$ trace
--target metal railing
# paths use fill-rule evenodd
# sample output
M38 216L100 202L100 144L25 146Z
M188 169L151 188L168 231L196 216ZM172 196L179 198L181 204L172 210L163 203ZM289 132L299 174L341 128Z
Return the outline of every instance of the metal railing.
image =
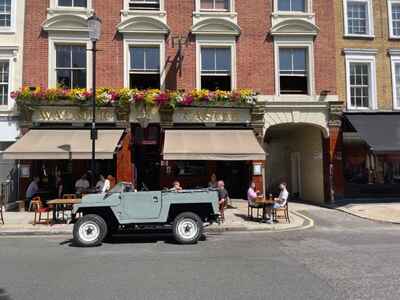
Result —
M2 201L2 204L6 209L11 206L18 200L17 197L17 187L18 189L17 180L18 182L17 169L15 168L10 171L10 172L5 181L1 182L0 183L0 204Z

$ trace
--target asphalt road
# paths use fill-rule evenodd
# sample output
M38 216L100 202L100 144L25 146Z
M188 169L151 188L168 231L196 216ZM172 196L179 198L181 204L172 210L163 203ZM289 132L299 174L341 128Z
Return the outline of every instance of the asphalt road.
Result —
M117 239L100 247L87 249L73 247L66 237L52 237L0 238L0 300L49 299L107 299L233 299L400 299L400 225L387 225L359 219L340 212L316 208L305 212L317 222L315 228L303 231L280 233L238 233L208 234L206 240L192 246L175 245L168 237L156 236L151 238L131 237L127 239Z

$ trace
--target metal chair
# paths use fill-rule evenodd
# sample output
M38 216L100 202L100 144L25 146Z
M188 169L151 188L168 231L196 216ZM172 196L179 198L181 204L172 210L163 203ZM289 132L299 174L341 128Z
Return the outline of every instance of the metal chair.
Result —
M263 210L263 206L254 202L248 201L248 219L253 220L254 220L253 212L254 208L257 212L256 219L259 219L260 217L260 212L259 214L260 209Z

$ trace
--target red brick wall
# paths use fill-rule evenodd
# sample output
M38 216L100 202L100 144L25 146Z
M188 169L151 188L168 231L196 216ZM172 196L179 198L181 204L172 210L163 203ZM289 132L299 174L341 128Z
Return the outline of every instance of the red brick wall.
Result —
M271 24L272 1L260 0L252 0L250 6L248 1L236 0L236 10L238 14L238 22L243 34L237 39L237 87L242 88L249 87L263 94L274 94L274 60L272 39L268 34ZM184 0L166 0L167 21L172 33L166 39L166 88L171 89L193 89L196 85L195 37L190 35L190 30L192 23L192 13L194 9L194 1ZM120 11L123 7L123 0L115 1L93 0L93 4L96 12L103 22L103 31L101 40L98 44L98 48L103 51L98 52L97 71L97 86L123 87L123 66L124 62L122 37L116 32L116 27L120 20ZM24 65L24 85L38 85L47 87L48 79L48 47L47 34L41 31L41 25L46 18L49 0L27 0L26 9ZM335 31L332 1L320 0L313 1L317 24L321 28L315 44L315 65L316 91L329 90L331 95L336 93L335 54ZM178 48L176 42L173 48L172 39L181 35L187 42L183 49L183 61L179 62L177 58Z
M316 93L319 94L323 91L330 91L329 95L336 95L336 58L335 28L335 22L334 13L335 9L334 4L335 1L318 0L314 0L313 3L314 10L316 14L316 23L320 30L320 32L315 41L314 53L315 59L315 73Z

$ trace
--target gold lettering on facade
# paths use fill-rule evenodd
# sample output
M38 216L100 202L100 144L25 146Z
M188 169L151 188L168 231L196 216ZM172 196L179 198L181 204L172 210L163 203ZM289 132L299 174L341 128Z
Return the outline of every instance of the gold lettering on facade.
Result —
M239 112L226 110L206 109L208 110L194 110L182 111L182 120L189 122L221 122L219 123L228 122L240 122L241 116Z
M90 122L92 119L92 115L91 111L87 110L75 109L40 109L34 113L34 121L39 122ZM97 110L96 117L97 121L102 122L115 122L115 117L113 110Z

